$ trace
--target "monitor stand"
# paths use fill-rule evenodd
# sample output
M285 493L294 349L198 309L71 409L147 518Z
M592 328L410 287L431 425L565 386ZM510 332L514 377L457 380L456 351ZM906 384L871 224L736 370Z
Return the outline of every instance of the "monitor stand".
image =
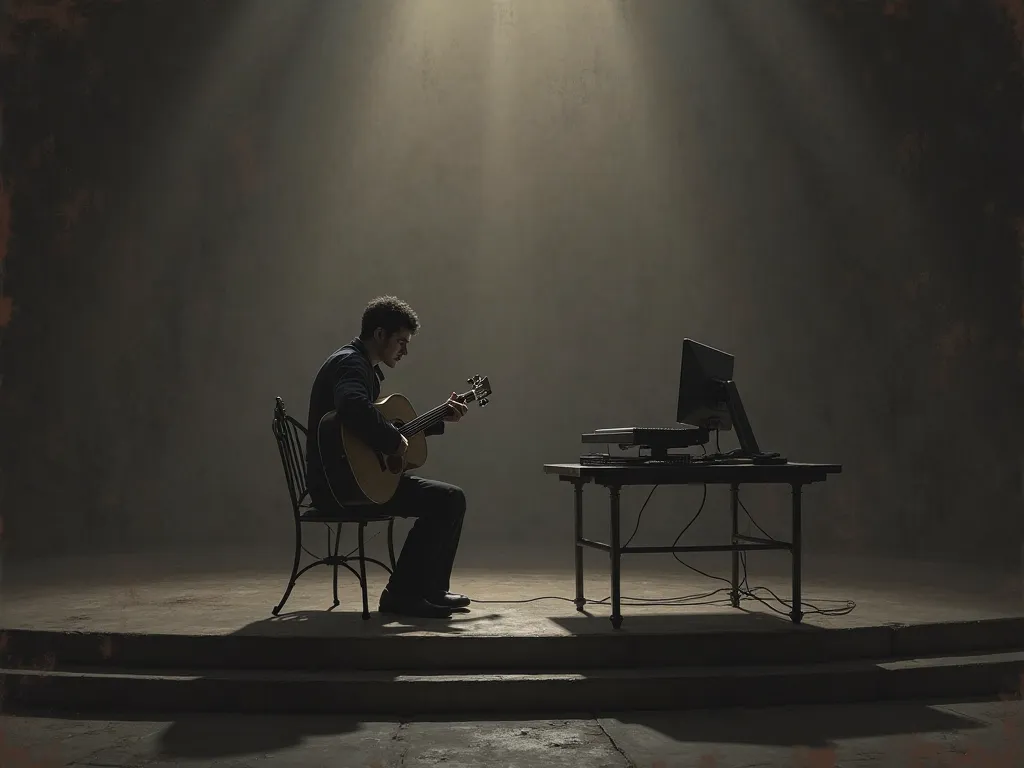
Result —
M730 380L721 382L724 390L724 399L728 409L733 428L736 433L740 447L739 451L733 452L729 455L738 458L760 459L777 463L784 463L785 459L777 454L766 454L762 452L756 439L735 381ZM711 419L708 423L708 429L718 429L722 425L717 420Z

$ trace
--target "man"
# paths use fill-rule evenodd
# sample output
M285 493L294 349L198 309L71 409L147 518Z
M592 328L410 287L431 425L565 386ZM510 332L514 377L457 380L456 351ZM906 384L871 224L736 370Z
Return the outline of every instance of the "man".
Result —
M308 421L307 474L311 500L318 510L329 513L340 509L329 487L317 443L317 426L325 414L335 409L341 422L372 448L387 456L403 456L409 446L408 441L375 407L383 377L380 364L393 368L407 354L410 341L419 328L418 316L408 304L391 295L372 300L363 312L359 337L332 353L319 369L311 389ZM463 490L454 485L404 474L392 499L381 505L350 507L349 514L365 510L369 514L385 514L416 519L402 549L394 572L380 598L380 612L427 618L449 618L453 609L469 606L469 597L450 592L450 578L467 506ZM457 422L467 411L467 406L456 400L453 392L444 421ZM430 435L444 433L443 422L423 434Z

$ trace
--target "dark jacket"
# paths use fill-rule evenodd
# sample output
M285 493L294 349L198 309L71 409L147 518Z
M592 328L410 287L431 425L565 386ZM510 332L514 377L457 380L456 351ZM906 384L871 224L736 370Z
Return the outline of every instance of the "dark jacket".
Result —
M323 486L326 480L316 442L317 428L323 416L332 410L336 410L340 421L372 448L386 454L394 453L400 444L400 432L386 420L374 405L380 394L380 382L384 376L379 366L371 364L365 344L358 337L330 355L316 374L311 390L307 423L308 435L306 454L308 482L311 488ZM445 423L441 423L423 433L429 435L443 434Z

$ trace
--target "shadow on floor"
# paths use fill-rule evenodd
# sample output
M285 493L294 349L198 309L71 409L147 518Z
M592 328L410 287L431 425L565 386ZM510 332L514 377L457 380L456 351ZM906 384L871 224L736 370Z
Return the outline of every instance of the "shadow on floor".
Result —
M809 631L826 631L822 628L804 624L794 625L788 617L729 608L717 613L685 613L683 608L678 613L629 615L628 609L624 610L624 619L619 631L613 628L608 615L587 612L571 616L551 617L551 621L573 635L625 633L638 634L684 634L710 632Z
M888 703L878 704L795 707L760 710L727 710L662 713L633 712L604 715L643 742L652 732L679 744L736 744L802 748L826 748L844 740L874 737L913 736L917 734L983 728L987 723L920 703ZM307 738L356 732L364 722L399 722L391 719L344 716L279 716L199 715L176 720L159 737L158 746L161 757L179 759L213 759L273 752L300 745ZM546 720L592 719L590 712L571 715L562 713L548 717L541 715L460 715L417 718L415 722L434 723L467 722L506 724ZM621 743L622 737L616 733L616 741Z
M305 739L321 736L336 736L357 732L363 719L355 716L242 715L199 714L182 717L170 724L158 739L158 757L181 759L215 759L235 756L269 754L302 744Z
M253 622L230 634L237 635L278 637L357 637L374 636L381 637L422 632L445 635L455 635L468 632L476 625L496 622L504 618L502 614L492 613L481 615L469 613L455 613L449 620L388 617L375 611L365 621L359 612L303 610L282 614Z
M682 715L670 712L622 713L615 717L619 722L661 733L675 741L685 743L714 743L793 747L824 748L844 740L875 737L912 736L917 734L981 728L987 724L972 718L942 710L924 703L886 703L879 703L783 707L768 709L741 709L691 712Z

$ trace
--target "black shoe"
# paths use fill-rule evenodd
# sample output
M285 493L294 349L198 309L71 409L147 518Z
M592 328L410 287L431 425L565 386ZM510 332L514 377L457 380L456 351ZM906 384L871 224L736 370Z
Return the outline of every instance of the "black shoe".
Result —
M464 608L471 604L471 600L465 595L449 592L426 595L426 599L429 603L451 609Z
M413 597L401 596L391 593L385 588L381 595L379 603L379 612L418 618L451 618L451 610L447 607L434 604L421 597Z

